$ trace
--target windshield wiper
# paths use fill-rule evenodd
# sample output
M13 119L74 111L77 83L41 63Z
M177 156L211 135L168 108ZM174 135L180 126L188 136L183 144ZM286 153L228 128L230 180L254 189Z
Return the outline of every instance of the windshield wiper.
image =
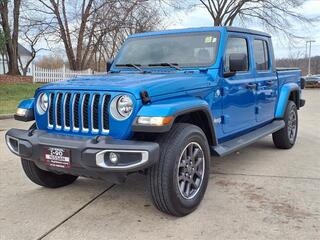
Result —
M144 70L139 67L142 65L138 64L133 64L130 63L126 64L116 64L116 67L132 67L140 71L140 72L144 72Z
M172 68L174 68L178 70L182 70L178 65L177 63L158 63L154 64L148 64L148 66L168 66Z

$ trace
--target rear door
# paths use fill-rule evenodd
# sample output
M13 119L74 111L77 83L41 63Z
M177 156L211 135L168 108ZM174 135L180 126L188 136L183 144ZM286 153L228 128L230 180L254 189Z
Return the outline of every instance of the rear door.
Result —
M249 37L245 34L230 33L229 35L224 57L224 72L229 72L229 58L230 54L246 54L247 67L246 71L238 72L232 77L224 77L223 82L223 132L228 135L234 133L250 128L256 125L255 112L255 79L252 67L249 44Z
M258 37L253 38L254 66L255 77L257 85L256 98L257 96L256 121L259 123L267 122L274 118L274 113L277 96L278 83L276 71L273 70L272 65L272 48L269 44L270 42L270 38Z

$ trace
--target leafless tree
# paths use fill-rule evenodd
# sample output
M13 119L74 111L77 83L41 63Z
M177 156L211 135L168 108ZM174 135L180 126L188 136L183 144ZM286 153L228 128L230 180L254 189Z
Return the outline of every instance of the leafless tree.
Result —
M19 66L24 76L27 74L29 67L35 58L38 52L42 50L48 50L45 47L46 37L48 34L52 34L52 32L49 32L49 25L38 24L38 22L34 20L32 14L29 13L28 8L30 1L28 0L24 0L21 5L20 28L20 35L19 39L21 44L26 47L31 51L31 56L27 59L24 62L19 54L18 58Z
M45 29L39 29L35 33L29 25L30 28L27 28L22 31L20 35L22 35L21 38L21 40L29 46L31 51L31 55L24 64L24 62L23 62L20 55L18 56L18 60L20 68L22 71L23 76L26 76L28 70L31 64L39 51L44 50L44 48L38 48L37 45L40 40L43 39L44 35L46 31Z
M85 68L92 63L95 59L104 58L99 56L99 52L102 48L101 45L106 35L119 29L129 21L128 19L132 12L136 10L138 5L147 1L143 0L59 0L40 0L29 6L30 11L34 12L34 16L37 16L37 23L49 26L52 32L56 33L51 35L51 40L54 36L56 42L60 41L63 43L68 61L71 69L80 70Z
M89 21L96 16L100 8L107 3L102 1L84 0L79 5L79 1L53 0L39 0L39 3L35 3L32 7L34 11L40 13L38 20L39 24L45 24L55 30L56 30L57 38L62 40L71 69L81 69L81 63L83 60L82 50L84 46L85 33L86 35ZM90 26L94 29L96 26Z
M134 11L131 11L128 17L126 22L113 29L113 30L107 33L104 37L102 45L102 51L104 54L104 60L109 60L115 57L116 54L128 35L144 32L150 31L154 31L162 28L161 14L158 6L151 6L151 2L145 2L139 4Z
M305 76L308 74L308 58L300 57L303 55L299 54L295 54L287 58L277 59L276 63L277 65L277 67L297 67L302 70L302 75ZM311 73L314 74L320 74L320 56L315 56L311 58Z
M39 58L36 63L37 67L48 69L58 69L63 67L64 63L64 61L62 57L57 55L46 55Z
M247 25L246 23L254 21L262 25L266 29L273 32L282 32L288 37L300 37L292 32L292 27L297 24L308 24L319 20L319 17L307 17L297 11L296 10L309 0L183 0L185 1L177 0L162 0L178 8L191 8L200 6L205 7L211 16L214 22L214 26L231 26L235 24L235 20L241 22Z
M0 31L0 52L2 59L2 63L3 73L7 72L6 71L6 64L7 58L6 43L6 39L4 34L3 31Z
M0 0L0 6L1 24L5 38L6 51L8 58L8 74L13 75L20 75L18 64L18 46L19 24L19 20L20 12L21 0L14 0L12 4L7 0ZM12 14L12 19L10 18Z

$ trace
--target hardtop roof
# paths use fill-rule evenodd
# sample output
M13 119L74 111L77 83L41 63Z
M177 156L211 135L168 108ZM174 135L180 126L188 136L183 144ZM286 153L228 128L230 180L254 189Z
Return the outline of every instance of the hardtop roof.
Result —
M152 32L139 33L128 36L131 38L138 37L144 37L158 35L163 35L181 33L190 33L203 32L220 31L225 30L229 32L247 33L248 34L258 35L267 37L271 37L271 35L267 33L260 31L249 29L237 27L231 27L227 26L229 27L205 27L191 28L179 29L167 30Z
M258 35L267 37L271 37L271 35L267 33L260 31L251 29L236 27L226 27L227 31L232 32L248 33L249 34Z

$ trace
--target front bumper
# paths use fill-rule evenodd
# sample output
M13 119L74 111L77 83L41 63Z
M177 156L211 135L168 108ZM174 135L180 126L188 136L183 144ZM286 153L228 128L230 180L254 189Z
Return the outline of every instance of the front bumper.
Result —
M6 134L6 141L9 148L13 153L24 159L31 160L41 169L53 172L70 174L106 180L113 182L122 182L130 172L134 172L145 169L158 161L159 157L159 147L158 143L126 140L117 140L106 137L91 138L85 137L71 136L52 134L42 130L36 130L32 131L17 129L10 129ZM70 149L71 168L63 168L48 166L43 159L45 147L53 147L66 149ZM110 163L108 156L112 152L119 156L119 160L116 164Z

